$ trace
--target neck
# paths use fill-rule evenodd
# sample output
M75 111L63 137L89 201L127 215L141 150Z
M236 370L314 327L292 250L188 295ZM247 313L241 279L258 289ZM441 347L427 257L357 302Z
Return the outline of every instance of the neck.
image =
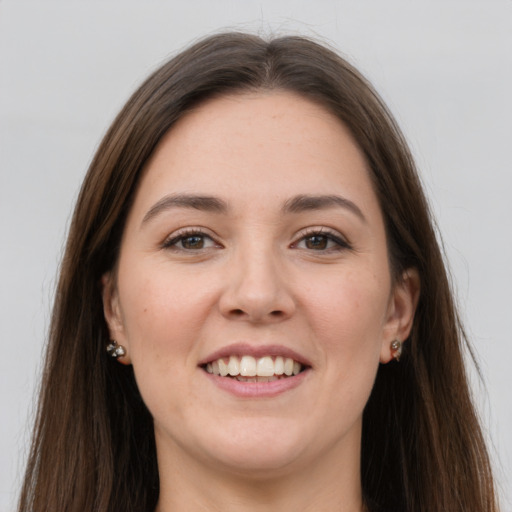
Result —
M280 510L280 512L309 512L321 510L327 512L363 512L365 509L363 504L360 479L359 450L361 445L357 444L340 458L340 451L335 449L317 460L300 467L266 471L257 475L234 471L229 468L210 467L202 461L182 456L173 450L172 458L159 455L160 483L160 496L156 512L175 512L185 510L192 512L214 511L233 512Z

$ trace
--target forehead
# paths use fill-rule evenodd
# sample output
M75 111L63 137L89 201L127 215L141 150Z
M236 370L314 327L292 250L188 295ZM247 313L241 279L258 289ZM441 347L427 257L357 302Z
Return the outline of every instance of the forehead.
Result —
M176 123L161 141L147 165L138 191L148 201L154 201L166 193L184 193L197 192L234 199L255 200L285 199L295 194L330 194L334 187L345 194L360 196L360 201L367 202L373 193L364 157L349 131L340 120L323 107L296 94L282 91L244 93L215 98L203 103Z

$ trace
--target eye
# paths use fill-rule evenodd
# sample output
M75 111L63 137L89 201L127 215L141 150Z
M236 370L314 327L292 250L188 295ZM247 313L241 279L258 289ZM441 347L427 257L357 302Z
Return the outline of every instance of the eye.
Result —
M342 238L334 233L322 230L316 230L308 233L292 246L296 248L322 252L322 251L327 252L348 249L350 248L349 244Z
M163 247L167 249L186 251L198 251L214 247L218 247L218 244L208 235L200 231L193 230L195 231L183 231L170 237L171 238L164 242Z

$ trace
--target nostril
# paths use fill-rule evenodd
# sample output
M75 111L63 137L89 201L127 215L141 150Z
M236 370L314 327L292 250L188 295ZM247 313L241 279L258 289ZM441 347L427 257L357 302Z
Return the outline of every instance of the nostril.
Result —
M242 317L246 315L247 313L242 309L236 308L238 309L232 309L230 312L231 315L235 317ZM272 317L276 318L280 318L284 316L284 312L281 310L274 310L269 312L269 316Z

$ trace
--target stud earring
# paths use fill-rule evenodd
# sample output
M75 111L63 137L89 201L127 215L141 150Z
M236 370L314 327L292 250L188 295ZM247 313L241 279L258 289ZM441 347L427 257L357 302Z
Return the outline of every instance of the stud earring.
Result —
M107 346L106 348L107 354L116 359L125 355L126 355L126 351L124 347L123 346L118 344L115 340L112 340Z
M397 339L391 342L390 347L390 348L392 352L392 357L398 362L400 359L402 352L403 345L401 341Z

